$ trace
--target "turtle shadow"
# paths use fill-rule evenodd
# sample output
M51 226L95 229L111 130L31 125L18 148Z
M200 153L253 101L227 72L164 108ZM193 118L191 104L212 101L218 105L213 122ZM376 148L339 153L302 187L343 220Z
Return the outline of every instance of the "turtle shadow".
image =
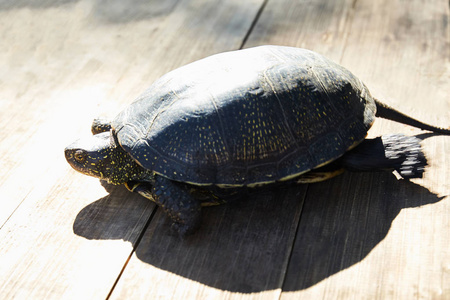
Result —
M410 181L396 179L392 174L384 173L356 174L348 173L331 180L317 184L284 186L256 191L240 201L205 209L203 224L199 231L192 236L182 239L170 229L170 221L149 201L117 186L110 190L110 195L94 202L80 211L73 225L74 233L89 239L120 239L129 241L133 244L137 258L146 263L158 268L218 289L242 293L249 293L282 288L285 292L305 289L361 261L386 237L393 221L402 209L422 206L438 202L442 199L425 188Z
M310 287L325 279L362 261L379 244L384 240L391 228L392 223L403 209L415 208L439 202L445 197L439 197L424 187L407 180L398 180L393 174L380 172L367 174L353 173L336 180L311 186L310 193L316 197L305 201L293 252L289 264L286 279L283 286L283 290L288 291L302 290Z

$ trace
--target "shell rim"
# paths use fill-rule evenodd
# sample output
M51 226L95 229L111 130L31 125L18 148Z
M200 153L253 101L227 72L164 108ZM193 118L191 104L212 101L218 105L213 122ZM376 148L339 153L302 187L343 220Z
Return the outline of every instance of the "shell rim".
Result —
M280 182L285 182L295 178L310 171L324 166L340 158L347 152L353 149L357 146L363 141L364 141L367 135L362 139L355 142L349 147L340 155L318 165L311 169L305 170L301 172L288 175L276 180L262 181L254 182L245 184L221 183L201 183L189 181L181 181L173 179L168 176L156 171L151 170L153 173L171 180L188 184L201 187L216 186L220 188L250 187L251 188L270 184ZM133 157L134 160L140 164L137 160ZM372 121L369 128L372 126L373 122Z

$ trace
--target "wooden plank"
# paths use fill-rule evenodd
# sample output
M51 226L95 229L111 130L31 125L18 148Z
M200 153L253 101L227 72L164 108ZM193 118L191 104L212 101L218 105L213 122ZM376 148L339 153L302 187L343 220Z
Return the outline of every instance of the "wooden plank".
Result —
M195 0L188 1L143 2L127 6L118 2L107 5L91 1L47 1L40 4L26 1L2 3L0 7L1 33L1 49L0 60L6 67L0 70L1 125L9 128L1 132L2 175L0 210L0 240L0 292L2 298L53 299L70 298L83 299L107 297L154 209L154 204L119 187L108 194L97 180L75 173L66 163L61 150L83 132L88 135L91 119L100 114L112 117L159 76L177 66L210 54L239 47L262 1L250 1L238 5L237 1L217 2Z
M449 153L449 137L431 136L422 142L430 164L424 179L398 182L392 174L347 174L336 179L309 187L294 248L283 288L282 299L380 299L449 298L448 266L450 230L448 214L449 162L444 154ZM367 1L357 0L342 8L340 22L329 20L326 12L332 12L330 3L310 4L324 7L320 13L307 16L312 23L303 24L300 11L310 9L309 2L269 2L247 45L266 44L286 44L305 47L323 53L346 66L365 81L375 96L415 117L444 127L448 126L449 57L448 2L434 1L426 4L420 1ZM371 137L388 132L403 132L409 135L419 134L419 137L429 137L418 130L379 119L370 133ZM299 25L293 20L301 20ZM330 30L328 24L334 25Z
M341 61L352 68L367 82L373 82L373 93L390 104L425 121L447 127L449 118L448 100L449 84L449 32L448 25L449 9L447 1L435 1L425 4L419 1L409 1L406 6L403 1L385 1L378 6L374 6L368 1L359 1L356 6L355 16L348 39L348 45ZM450 290L447 267L450 251L447 246L450 242L448 210L449 179L448 174L450 167L449 161L441 157L450 152L448 137L431 137L425 139L423 143L430 165L423 180L417 180L399 189L400 196L386 197L392 201L405 200L404 208L418 207L414 209L402 209L389 230L389 234L362 263L342 274L339 285L331 280L323 285L322 296L334 293L339 289L350 291L354 299L360 299L364 297L401 299L420 298L448 298ZM371 135L387 132L403 132L408 135L419 134L422 132L391 122L378 122ZM390 183L381 185L384 191L390 191ZM377 285L369 274L377 274ZM381 220L389 220L384 213L379 215ZM373 180L370 186L379 185L379 181ZM387 195L380 194L378 198L383 201ZM376 62L372 67L368 67L368 61ZM353 282L350 287L342 282ZM390 75L386 81L385 69ZM358 47L350 47L350 43L356 45ZM365 55L356 55L361 52ZM367 287L361 290L361 286Z
M307 186L301 186L254 195L246 201L206 210L204 226L199 234L183 242L171 234L166 218L158 211L130 260L126 263L154 209L152 204L119 188L107 193L96 181L70 171L60 151L75 137L89 130L89 121L100 113L112 116L137 95L155 78L177 66L213 53L238 48L263 1L221 3L195 0L160 2L106 5L90 1L46 1L41 7L26 1L9 2L0 9L1 46L0 61L5 68L0 69L0 124L5 129L0 134L1 174L0 229L0 293L3 298L98 298L107 296L125 263L126 268L111 296L136 298L279 298L285 277L283 298L381 298L448 297L449 220L447 199L437 197L448 194L448 159L441 153L449 153L448 137L430 137L423 142L431 163L425 179L408 183L396 181L390 174L345 175L332 181L310 186L289 268L286 272L290 250ZM269 1L246 46L268 43L308 47L345 64L374 88L376 95L394 105L402 102L405 92L417 108L430 93L436 102L423 109L407 111L430 122L446 125L439 103L447 104L449 63L439 55L448 52L448 8L441 0L426 8L416 0L405 7L399 2L323 1ZM382 121L372 130L371 135L397 130L413 134L419 131ZM393 74L385 88L387 70ZM376 70L368 61L376 61Z
M287 274L282 298L287 299L331 298L346 299L405 299L417 292L425 298L430 298L442 295L447 284L442 278L446 276L446 271L442 269L449 251L445 248L448 220L442 210L442 198L423 187L407 181L399 181L391 174L371 174L363 175L349 174L328 182L311 186L300 224L295 247ZM422 274L431 274L435 272L440 273L431 275L432 279L422 279ZM427 218L438 218L430 223Z
M156 299L276 299L279 295L303 201L305 190L303 186L292 188L283 188L261 191L234 203L206 209L203 212L203 226L195 235L183 240L170 231L170 225L166 217L159 211L136 250L112 295L112 299L145 299L149 295Z
M245 48L252 47L264 44L270 44L299 47L314 50L328 57L337 61L341 58L344 48L347 32L348 23L352 10L353 0L325 1L326 0L304 1L298 1L282 0L280 1L269 1L264 10L260 18L245 45Z
M289 258L292 238L301 210L303 198L307 185L292 187L285 192L273 192L249 199L243 204L230 205L203 210L205 218L203 227L194 237L182 243L177 237L168 236L166 223L162 223L160 212L156 215L158 223L152 223L127 266L112 295L114 299L131 298L144 298L151 294L153 298L181 299L209 299L216 298L239 299L251 298L264 299L279 299L286 269L286 263ZM322 5L316 5L306 10L297 10L297 20L305 20L303 25L307 26L312 21L308 16L312 13L321 14L324 5L337 14L327 12L330 21L325 28L330 30L346 16L346 9L342 7L342 2L321 1ZM291 2L269 2L266 8L277 6L284 13L290 9ZM253 32L249 38L249 43L253 42ZM263 16L267 13L264 8Z
M42 173L48 166L47 161L61 151L61 147L50 146L50 150L59 151L50 153L35 145L52 143L55 135L65 138L63 147L83 132L88 132L91 120L99 115L112 117L145 89L156 78L178 66L211 54L239 47L252 19L247 20L248 15L255 15L261 1L249 2L243 7L231 2L228 6L217 6L213 3L205 6L205 15L196 16L200 3L181 2L173 0L164 5L154 1L150 4L128 8L128 19L114 20L121 8L113 5L102 5L84 1L59 7L58 2L49 1L43 6L47 9L34 11L37 5L22 1L15 4L5 4L6 8L0 12L5 25L0 46L5 49L0 58L5 67L0 70L0 97L3 109L0 113L0 125L10 129L0 133L2 140L0 147L2 155L0 180L5 183L1 187L0 194L8 196L9 201L0 202L0 225L4 222L30 192L28 188L37 185L38 176L28 170L31 163L23 158L33 160L34 168ZM53 24L42 21L53 15ZM39 160L33 159L33 153L39 156ZM23 181L29 182L28 186L20 185ZM216 40L216 34L221 36L220 42ZM143 8L147 15L144 19ZM36 149L43 150L36 154ZM215 17L222 14L223 18ZM133 20L134 15L140 16Z
M21 206L3 227L0 233L2 240L0 247L0 262L2 266L0 290L3 299L64 299L105 298L111 288L132 250L132 243L136 241L154 208L153 204L139 197L128 197L128 191L122 188L109 195L105 193L95 193L98 182L93 180L89 183L75 180L68 175L52 183L52 188L35 189L27 197ZM74 201L74 193L78 196L78 201ZM77 184L83 184L83 190ZM94 200L94 204L88 204Z

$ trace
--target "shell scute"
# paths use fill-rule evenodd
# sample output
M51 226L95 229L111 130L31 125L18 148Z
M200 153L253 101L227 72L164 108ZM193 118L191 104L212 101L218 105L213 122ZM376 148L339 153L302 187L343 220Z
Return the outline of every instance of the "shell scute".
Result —
M144 167L171 179L198 184L247 185L283 180L300 174L339 157L358 142L363 140L375 116L375 104L367 89L357 78L344 68L311 51L296 48L268 46L215 55L172 71L159 79L138 99L116 117L112 124L121 146Z

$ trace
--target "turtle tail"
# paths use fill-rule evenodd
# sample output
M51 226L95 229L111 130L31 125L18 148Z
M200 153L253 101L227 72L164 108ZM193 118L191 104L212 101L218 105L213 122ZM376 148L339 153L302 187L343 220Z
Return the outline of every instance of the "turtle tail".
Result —
M427 161L420 145L420 139L414 137L406 136L402 134L391 134L372 139L367 139L355 148L345 154L339 161L342 167L350 171L370 171L395 170L404 178L422 178Z
M408 125L424 130L428 130L437 133L441 134L450 135L450 129L441 128L436 126L430 125L414 119L377 100L375 100L376 107L377 109L376 116Z

